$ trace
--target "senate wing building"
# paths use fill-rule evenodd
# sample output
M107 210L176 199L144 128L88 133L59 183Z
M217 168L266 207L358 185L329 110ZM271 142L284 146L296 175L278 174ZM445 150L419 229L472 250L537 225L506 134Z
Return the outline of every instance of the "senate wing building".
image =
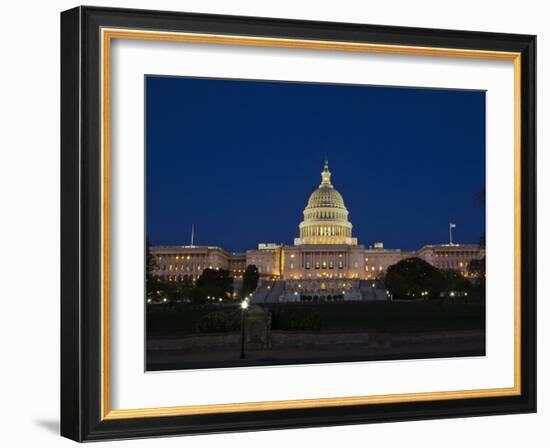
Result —
M303 219L299 225L299 237L295 238L293 245L262 243L254 250L248 250L244 253L230 253L219 247L207 246L153 246L150 251L156 259L156 274L171 281L196 280L204 269L225 269L230 271L237 288L247 265L256 265L260 274L259 285L251 300L256 303L296 302L300 301L387 300L387 294L378 279L384 274L387 268L405 258L418 257L441 269L452 269L468 275L467 267L471 260L484 258L485 248L475 244L429 244L414 252L405 252L398 249L386 249L381 242L367 248L359 244L353 233L353 229L343 197L332 184L328 162L325 161L320 184L311 194L303 213Z

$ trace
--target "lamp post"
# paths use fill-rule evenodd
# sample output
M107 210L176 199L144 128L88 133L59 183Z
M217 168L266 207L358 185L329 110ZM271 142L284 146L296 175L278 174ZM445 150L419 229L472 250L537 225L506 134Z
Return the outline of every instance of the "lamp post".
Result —
M248 307L248 299L246 299L241 302L241 311L242 309L241 316L241 350L240 357L241 359L245 358L245 326L246 314Z

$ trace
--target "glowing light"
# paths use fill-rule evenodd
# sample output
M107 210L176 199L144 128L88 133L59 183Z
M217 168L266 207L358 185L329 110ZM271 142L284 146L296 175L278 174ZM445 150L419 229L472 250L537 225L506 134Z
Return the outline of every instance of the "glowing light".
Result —
M249 304L247 300L245 300L241 302L241 307L244 311L245 310L248 308Z

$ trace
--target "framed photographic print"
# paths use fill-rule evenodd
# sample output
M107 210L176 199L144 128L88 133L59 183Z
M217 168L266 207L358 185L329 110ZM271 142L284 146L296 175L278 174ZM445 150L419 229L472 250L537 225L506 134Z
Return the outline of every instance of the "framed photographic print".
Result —
M62 322L61 434L77 441L316 426L528 412L536 411L536 349L535 36L87 7L80 7L61 13Z

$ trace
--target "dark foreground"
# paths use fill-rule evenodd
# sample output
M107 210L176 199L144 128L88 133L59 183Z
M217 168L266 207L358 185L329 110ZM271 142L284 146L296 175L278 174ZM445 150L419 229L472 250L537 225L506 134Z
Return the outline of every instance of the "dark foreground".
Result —
M277 305L269 308L274 316L269 348L246 348L244 360L240 358L241 341L240 328L221 332L200 333L196 324L204 315L221 310L234 310L236 305L211 305L203 306L185 305L148 311L147 322L147 343L146 362L148 371L272 365L411 359L476 356L485 356L485 306L480 303L451 303L445 302L393 303L348 303L308 305L307 310L315 313L320 326L314 330L300 330L285 328L284 322L291 321L280 317L302 310L301 305Z

